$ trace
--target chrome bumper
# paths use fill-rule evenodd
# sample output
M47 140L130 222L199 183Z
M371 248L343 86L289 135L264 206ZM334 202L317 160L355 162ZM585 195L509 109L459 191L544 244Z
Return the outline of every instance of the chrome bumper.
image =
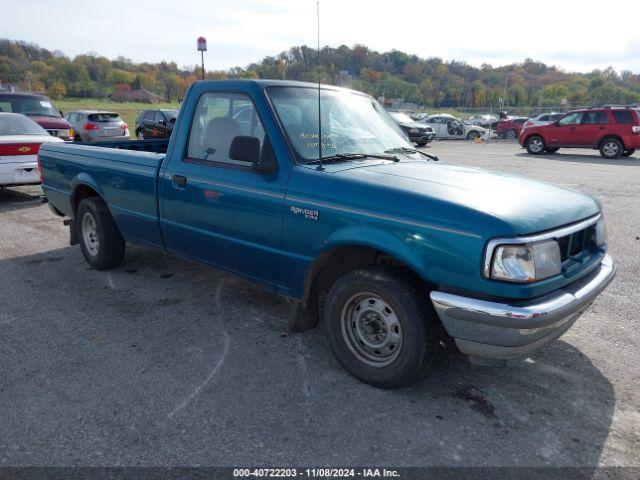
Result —
M433 305L448 334L455 339L456 344L462 353L469 355L474 363L503 363L510 360L520 360L562 335L590 305L597 296L602 292L615 276L615 265L610 255L605 255L599 267L585 277L561 289L531 301L508 303L497 303L435 291L430 294Z

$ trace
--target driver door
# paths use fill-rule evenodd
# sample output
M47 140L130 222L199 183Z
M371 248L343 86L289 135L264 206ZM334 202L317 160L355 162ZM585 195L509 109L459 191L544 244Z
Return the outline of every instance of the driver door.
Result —
M550 132L548 140L549 145L554 146L572 146L578 144L578 128L582 122L583 114L582 112L574 112L566 115L559 120L557 124L550 124Z

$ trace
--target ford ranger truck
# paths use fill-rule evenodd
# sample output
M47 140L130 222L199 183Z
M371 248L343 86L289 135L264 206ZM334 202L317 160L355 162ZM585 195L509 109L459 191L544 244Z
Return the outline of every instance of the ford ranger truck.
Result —
M72 243L78 243L88 263L97 270L115 269L122 261L126 242L142 244L234 273L298 302L298 314L290 327L298 331L314 327L322 314L328 343L343 367L363 382L389 388L410 384L427 371L444 337L475 362L497 364L522 359L562 335L613 279L616 266L606 251L604 216L599 201L573 190L507 174L447 164L413 148L383 108L370 96L347 89L288 81L228 80L197 82L190 87L179 114L165 154L72 144L44 144L39 153L44 192L51 208L70 225Z

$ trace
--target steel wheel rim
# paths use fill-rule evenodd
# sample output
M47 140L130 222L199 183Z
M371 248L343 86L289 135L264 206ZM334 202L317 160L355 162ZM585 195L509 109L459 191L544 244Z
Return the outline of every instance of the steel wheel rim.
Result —
M535 139L530 141L529 146L530 144L530 148L533 152L538 153L542 151L544 146L543 145L542 141L538 139Z
M512 139L516 137L515 132L511 130L510 129L507 133L507 138Z
M615 156L618 152L618 146L616 143L612 142L608 142L603 146L603 150L606 156Z
M87 250L91 256L96 256L98 253L100 244L99 237L97 231L97 225L94 218L92 214L87 212L82 219L81 225L83 241L85 246Z
M388 366L395 361L401 351L403 340L403 332L399 319L392 306L378 295L368 292L354 295L346 302L341 315L341 327L343 338L351 352L362 362L370 366L380 368Z

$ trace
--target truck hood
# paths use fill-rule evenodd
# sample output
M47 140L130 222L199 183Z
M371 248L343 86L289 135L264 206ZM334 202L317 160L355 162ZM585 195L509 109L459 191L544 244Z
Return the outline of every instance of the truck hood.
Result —
M450 165L428 161L389 163L371 163L362 166L333 170L336 175L349 177L353 180L358 180L383 185L388 188L417 195L496 217L509 224L516 234L530 234L569 224L597 214L601 207L595 199L571 189L544 182L508 174L476 168Z
M29 118L36 122L41 126L46 129L70 129L71 127L69 123L65 119L61 117L39 116L31 116L30 114Z

